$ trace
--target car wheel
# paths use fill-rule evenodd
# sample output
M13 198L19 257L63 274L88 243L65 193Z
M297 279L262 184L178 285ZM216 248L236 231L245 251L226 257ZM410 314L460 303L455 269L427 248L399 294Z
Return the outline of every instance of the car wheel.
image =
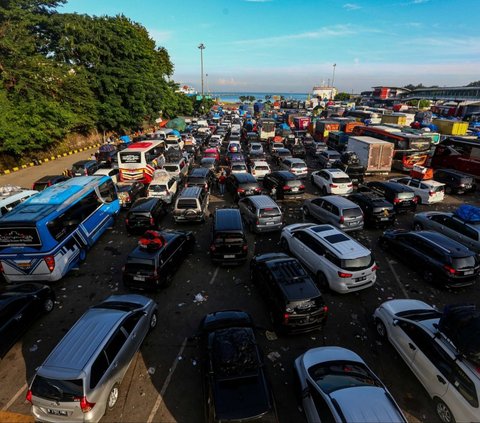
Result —
M417 222L415 222L414 225L414 230L416 231L420 231L424 229L422 224Z
M149 328L150 331L154 330L156 327L158 322L158 318L157 313L158 312L154 311L150 319Z
M328 193L326 187L323 187L322 190L322 195L324 196L328 195Z
M424 280L428 283L432 283L433 281L433 275L432 271L425 269L422 274Z
M440 420L444 423L455 423L455 419L451 411L447 405L441 400L437 397L435 400L435 408L438 416Z
M43 308L44 312L48 313L52 311L54 307L54 302L53 298L50 298L50 297L46 299L43 304Z
M282 251L286 252L287 254L291 252L290 251L288 243L285 238L282 238L280 242L280 246Z
M329 284L328 280L326 276L323 272L317 272L316 277L316 281L321 290L326 291L329 289Z
M117 402L119 397L119 385L117 384L115 384L112 388L109 394L107 403L107 407L109 411L113 409L113 408Z
M376 318L375 321L375 326L377 334L382 338L386 338L387 336L387 331L384 323L378 318Z
M310 215L310 214L309 210L307 206L304 206L303 205L302 210L304 217L309 217Z

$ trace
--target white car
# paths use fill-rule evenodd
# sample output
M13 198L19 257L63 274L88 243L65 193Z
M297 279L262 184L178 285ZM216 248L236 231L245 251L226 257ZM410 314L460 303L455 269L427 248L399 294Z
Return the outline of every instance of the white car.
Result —
M308 423L331 422L407 423L406 418L388 390L362 359L362 358L352 351L341 347L330 346L310 349L296 359L294 365L298 393Z
M175 177L172 177L167 171L163 169L159 169L154 172L154 176L147 189L147 197L152 197L159 198L166 202L167 204L171 204L178 190L178 183Z
M321 191L323 195L331 194L338 195L347 195L353 192L353 184L350 178L346 173L339 169L323 169L312 173L310 177L312 185L317 186Z
M254 142L249 145L248 152L250 155L253 151L253 153L262 153L264 152L262 144L258 142Z
M403 177L399 178L393 178L389 181L400 183L407 186L413 190L420 204L432 204L440 202L444 200L444 190L445 184L432 180L423 180L417 179L410 177Z
M306 178L308 174L308 169L307 165L304 160L297 158L286 158L281 161L280 168L289 171L295 175L299 178Z
M248 169L246 164L243 162L233 162L230 167L230 170L232 174L241 173L248 173Z
M270 153L272 153L276 152L276 151L281 149L285 149L285 147L283 143L279 142L275 142L271 144L270 149Z
M184 146L184 142L181 138L174 135L167 135L165 142L165 145L167 150L171 148L177 149L178 150L182 150Z
M267 174L271 173L271 170L269 164L265 161L254 161L251 166L251 171L250 173L258 180L262 180L265 176Z
M439 329L443 313L422 301L410 299L401 299L384 302L374 311L374 316L377 333L382 337L387 338L426 390L435 403L435 409L441 421L445 423L464 422L476 422L480 421L479 399L480 395L480 375L478 371L478 361L474 363L467 359L453 344L451 334L448 339ZM463 324L464 328L468 324L464 320Z

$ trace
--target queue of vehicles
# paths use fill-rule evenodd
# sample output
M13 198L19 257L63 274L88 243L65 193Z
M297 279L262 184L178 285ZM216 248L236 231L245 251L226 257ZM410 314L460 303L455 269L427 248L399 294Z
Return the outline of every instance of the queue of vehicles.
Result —
M282 126L283 142L274 142L270 125L275 119L260 119L257 130L234 113L212 125L198 121L189 128L196 140L190 153L185 151L183 138L169 134L165 139L154 133L117 152L118 170L110 175L94 160L74 164L72 178L62 181L47 176L45 189L10 210L0 218L0 264L6 281L13 284L0 294L0 305L12 314L0 331L14 341L40 313L53 311L54 291L38 282L59 280L85 258L88 250L107 228L115 224L122 207L127 209L125 223L129 233L141 236L137 247L127 256L123 272L124 286L130 289L155 290L167 288L184 259L195 251L194 233L180 230L181 223L205 222L210 213L209 198L219 184L221 172L225 171L225 185L232 198L234 206L213 212L210 253L213 264L241 265L248 260L249 245L244 233L247 229L253 233L280 231L279 252L254 256L250 261L251 280L258 288L277 331L288 334L322 329L328 319L328 310L321 293L329 290L343 294L367 289L376 283L378 267L371 250L345 232L360 231L365 227L392 227L398 213L415 212L418 204L427 205L443 201L445 183L407 177L365 182L363 172L371 168L370 158L363 164L361 151L354 149L378 132L360 132L369 127L351 125L354 136L348 140L346 153L322 147L315 141L288 138L288 130ZM41 421L98 421L118 401L120 384L133 356L150 330L157 325L157 304L146 296L131 294L111 297L88 310L69 331L36 372L27 394L34 416ZM274 396L255 337L255 326L249 314L234 309L209 314L201 321L197 336L202 353L206 421L278 421ZM439 366L438 352L430 353L425 343L435 343L436 332L444 334L436 323L429 323L443 314L427 305L397 300L380 305L374 314L378 335L387 337L435 401L437 413L442 422L479 420L478 403L480 378L466 355L447 337L451 367ZM293 364L299 401L308 421L354 421L403 422L407 420L383 383L357 354L339 347L322 347L303 352ZM479 258L480 216L473 206L470 219L462 208L454 213L426 212L413 215L412 231L387 229L379 240L381 247L413 266L428 283L453 289L474 284L480 272ZM305 219L318 222L285 225L281 202L298 200ZM455 193L475 189L474 182L461 174ZM170 212L179 228L175 230L160 230L161 221ZM322 195L306 199L305 177ZM356 166L356 180L344 169L336 169L335 163ZM305 159L293 157L294 145L301 145L306 152ZM436 170L439 177L458 176L458 171ZM395 142L379 148L394 157ZM292 120L303 129L309 125L297 115ZM316 160L316 169L307 168L306 155ZM326 140L329 125L317 125ZM89 335L81 349L74 340ZM97 322L103 322L102 331L91 330ZM425 332L420 335L410 328L415 324ZM404 155L400 157L404 171L409 167ZM416 345L410 353L403 347L410 342ZM469 319L477 319L476 313L469 313Z

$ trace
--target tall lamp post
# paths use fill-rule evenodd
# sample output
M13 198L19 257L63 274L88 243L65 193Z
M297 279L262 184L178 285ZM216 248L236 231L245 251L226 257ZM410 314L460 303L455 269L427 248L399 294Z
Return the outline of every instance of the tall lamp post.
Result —
M205 49L205 45L202 43L197 47L200 49L201 55L201 89L202 99L204 95L204 81L203 62L203 50Z
M333 64L333 68L332 81L332 89L331 94L333 100L334 94L333 96L334 90L334 86L335 74L336 64Z

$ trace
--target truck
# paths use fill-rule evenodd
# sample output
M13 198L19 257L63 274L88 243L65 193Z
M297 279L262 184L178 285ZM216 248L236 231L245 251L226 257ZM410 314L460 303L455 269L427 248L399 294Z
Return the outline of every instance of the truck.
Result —
M394 144L371 137L367 136L350 136L348 140L346 151L353 151L358 157L361 165L365 167L366 174L373 173L384 173L392 171L391 170L394 152Z
M310 117L303 116L301 117L294 117L294 125L297 130L306 130L308 127L310 123Z
M317 120L315 126L315 131L313 136L316 141L321 141L325 142L328 137L330 131L340 131L340 123L332 120Z

